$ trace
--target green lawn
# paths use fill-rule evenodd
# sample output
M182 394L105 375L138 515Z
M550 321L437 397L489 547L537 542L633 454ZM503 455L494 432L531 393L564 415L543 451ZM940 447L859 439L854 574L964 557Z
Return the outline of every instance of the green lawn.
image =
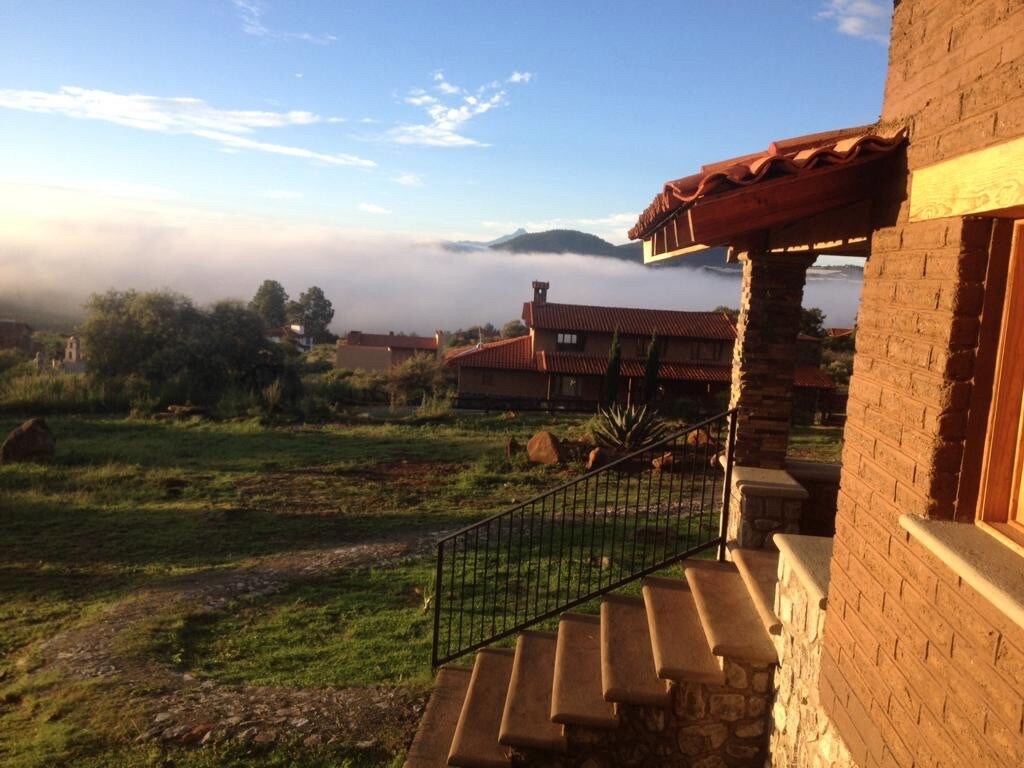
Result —
M149 589L211 569L223 571L301 552L458 528L568 480L583 471L579 464L556 469L531 466L521 456L506 461L503 447L511 436L522 445L541 426L573 438L584 434L584 416L459 415L437 423L359 419L347 424L266 427L254 421L173 423L92 417L55 417L49 420L59 451L53 465L0 465L0 764L16 766L82 765L91 766L202 766L251 764L255 753L263 765L386 765L400 759L400 746L345 741L313 746L284 741L258 751L238 745L189 749L133 740L150 699L164 683L126 689L117 676L76 681L42 665L41 643L68 630L104 622L104 611ZM315 573L291 579L282 589L211 612L172 603L135 622L112 641L122 653L180 675L184 672L218 683L300 687L390 686L422 692L429 683L434 561L426 554L401 563ZM814 427L795 430L792 444L799 455L827 460L837 457L838 430ZM0 419L1 435L21 420Z

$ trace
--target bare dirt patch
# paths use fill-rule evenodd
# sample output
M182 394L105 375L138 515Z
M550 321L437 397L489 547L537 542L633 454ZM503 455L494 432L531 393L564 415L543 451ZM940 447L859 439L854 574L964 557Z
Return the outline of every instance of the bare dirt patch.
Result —
M231 742L266 746L283 738L316 747L339 743L393 752L406 747L422 709L422 695L405 688L370 686L341 689L231 685L203 679L132 651L132 639L139 630L163 616L211 617L228 609L235 601L253 599L281 590L288 582L349 569L392 565L430 549L437 536L413 538L408 536L261 559L248 566L226 570L211 570L168 580L102 612L85 625L53 638L41 647L42 664L33 675L56 669L73 679L101 679L121 690L141 712L141 722L132 722L129 735L139 742L152 740L189 746Z

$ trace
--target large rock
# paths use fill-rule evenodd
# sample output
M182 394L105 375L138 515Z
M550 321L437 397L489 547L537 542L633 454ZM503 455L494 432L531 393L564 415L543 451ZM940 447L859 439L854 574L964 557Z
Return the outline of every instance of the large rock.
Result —
M553 434L547 431L540 431L531 438L527 445L527 454L530 462L549 465L559 464L565 462L565 452L558 438Z
M597 469L609 463L611 461L608 450L602 447L595 447L589 452L586 467L588 472Z
M29 461L47 461L53 459L55 452L55 441L45 421L41 418L32 418L11 432L0 447L0 464Z

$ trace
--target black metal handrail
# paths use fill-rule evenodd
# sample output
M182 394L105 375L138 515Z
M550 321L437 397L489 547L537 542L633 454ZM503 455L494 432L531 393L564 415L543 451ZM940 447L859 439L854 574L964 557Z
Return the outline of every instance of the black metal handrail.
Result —
M717 557L724 560L736 421L736 411L730 409L497 514L448 535L438 542L434 597L434 630L432 660L434 668L689 557L717 547Z

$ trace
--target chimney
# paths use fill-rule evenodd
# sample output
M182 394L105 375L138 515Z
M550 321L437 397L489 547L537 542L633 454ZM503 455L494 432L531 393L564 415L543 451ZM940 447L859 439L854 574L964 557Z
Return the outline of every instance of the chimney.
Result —
M533 281L532 285L534 293L533 301L537 304L546 304L547 294L550 284L549 282Z

